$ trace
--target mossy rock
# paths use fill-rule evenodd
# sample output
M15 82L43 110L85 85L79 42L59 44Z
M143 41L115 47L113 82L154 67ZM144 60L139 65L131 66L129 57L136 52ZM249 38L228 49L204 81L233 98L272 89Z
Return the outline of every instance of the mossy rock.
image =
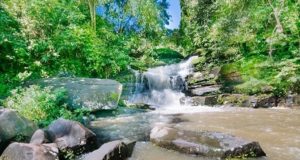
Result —
M242 94L223 94L218 97L218 103L222 105L226 104L230 104L241 107L261 108L265 108L274 107L277 105L276 98L269 94L251 95L253 96Z

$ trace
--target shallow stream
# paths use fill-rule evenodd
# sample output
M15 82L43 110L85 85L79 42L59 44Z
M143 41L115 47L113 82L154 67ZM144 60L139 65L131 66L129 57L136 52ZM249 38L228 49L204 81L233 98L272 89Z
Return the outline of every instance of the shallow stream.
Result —
M136 77L135 88L128 101L131 103L145 103L153 105L157 110L149 112L143 112L127 110L125 113L115 117L99 118L91 123L91 128L99 136L99 143L103 143L111 140L122 139L138 140L136 147L130 160L183 160L206 159L182 154L155 146L149 142L149 136L151 128L158 123L166 124L180 129L196 131L217 131L230 134L241 137L250 141L258 141L267 155L267 159L276 160L300 160L300 109L277 108L265 109L238 108L234 107L214 107L196 106L192 107L187 104L180 104L180 98L185 97L181 90L184 90L184 84L186 76L193 72L192 66L192 62L195 57L191 58L180 63L167 66L163 66L151 69L144 73L135 72Z
M92 126L93 130L101 137L106 137L105 141L123 138L133 139L137 139L141 141L147 141L151 127L158 123L163 123L171 125L177 128L188 130L197 131L205 130L210 131L217 131L234 135L253 141L258 141L268 156L266 159L275 160L296 160L300 159L300 109L254 109L230 108L222 107L218 108L198 107L193 110L194 113L185 113L182 111L175 113L173 110L170 115L164 110L160 112L159 110L153 112L143 113L139 113L112 118L99 119L99 121L93 121ZM174 151L170 151L156 146L148 142L139 142L136 147L131 160L190 160L198 159L200 158L178 153Z

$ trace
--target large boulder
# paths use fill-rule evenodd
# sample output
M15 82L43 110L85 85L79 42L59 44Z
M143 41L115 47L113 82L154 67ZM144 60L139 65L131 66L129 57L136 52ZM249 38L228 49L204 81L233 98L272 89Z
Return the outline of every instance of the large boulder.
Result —
M129 157L131 156L135 143L136 142L133 142L127 143L120 140L115 140L117 141L112 141L104 144L98 149L90 153L83 156L82 159L83 160L124 160Z
M1 156L0 159L3 160L58 160L58 154L59 152L56 146L56 144L50 144L38 145L34 144L16 143L17 142L10 144L5 150Z
M91 111L103 110L110 109L114 109L117 107L122 91L122 84L114 80L105 79L83 78L50 78L46 79L42 79L31 83L40 85L45 87L47 86L51 86L55 89L58 88L62 88L66 89L67 93L67 103L72 109L85 108Z
M62 119L58 119L50 124L48 127L47 131L49 135L50 139L50 141L56 143L61 151L70 150L77 152L79 151L82 152L88 151L93 149L96 145L96 135L91 131L78 122Z
M212 132L204 131L196 132L176 129L163 126L157 126L152 129L150 137L151 142L155 143L159 146L169 149L175 150L184 153L208 157L228 158L241 157L257 157L266 156L265 152L263 151L258 142L252 142L230 135L222 133L216 132Z
M29 140L32 135L37 128L37 127L34 123L19 115L15 111L7 109L0 109L0 154L4 150L7 145L12 141L24 141Z

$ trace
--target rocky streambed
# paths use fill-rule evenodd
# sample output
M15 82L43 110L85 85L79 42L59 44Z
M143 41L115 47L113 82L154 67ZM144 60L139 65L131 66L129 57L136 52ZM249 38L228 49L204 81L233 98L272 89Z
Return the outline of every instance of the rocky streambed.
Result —
M221 107L217 109L210 107L199 107L191 113L179 111L177 113L159 109L148 112L131 111L117 116L104 118L100 117L91 122L89 126L84 126L78 122L71 121L60 119L54 122L49 126L41 130L14 112L6 109L1 110L0 119L11 119L9 125L5 126L9 122L1 121L1 127L2 131L10 127L16 128L15 132L9 132L11 135L6 134L6 140L3 134L6 132L1 132L1 146L5 149L1 157L19 160L39 159L43 160L60 159L64 159L66 155L71 159L115 159L146 160L154 159L169 160L218 159L235 157L244 158L249 156L258 159L267 159L276 160L287 159L296 160L300 155L299 145L300 133L300 110L294 109L259 109L243 108ZM27 124L18 129L14 122ZM22 136L25 139L17 139ZM14 120L18 118L21 122ZM23 142L16 143L18 140Z

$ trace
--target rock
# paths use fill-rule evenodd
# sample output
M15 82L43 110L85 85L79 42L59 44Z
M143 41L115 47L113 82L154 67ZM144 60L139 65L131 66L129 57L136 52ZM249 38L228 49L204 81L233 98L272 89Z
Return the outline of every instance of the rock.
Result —
M181 104L185 104L193 106L197 106L204 105L212 106L217 104L218 97L216 96L197 96L193 97L184 97L180 99Z
M280 107L284 107L299 108L300 106L300 95L296 94L292 94L290 93L285 97L281 97L277 99L277 105Z
M206 69L199 71L193 73L187 77L188 86L197 85L205 86L212 85L218 84L216 82L216 81L219 77L220 73L220 67L214 67L210 69Z
M251 96L251 99L250 100L253 105L254 108L266 108L275 107L276 105L276 101L275 97L271 96L273 95L262 94L262 95L255 96Z
M210 86L202 87L194 89L193 89L190 91L192 96L201 96L208 95L212 95L216 94L220 92L220 89L221 87L217 85L213 85L215 86Z
M2 155L0 159L7 160L58 160L58 154L59 152L55 144L50 144L40 145L34 144L16 143L17 142L10 144L5 150Z
M189 77L187 79L187 87L190 89L192 89L205 86L216 85L217 83L215 78L205 77L200 73L197 72L195 73Z
M221 105L226 105L230 104L242 107L253 107L254 104L252 104L250 96L241 94L224 94L219 96L218 101Z
M129 157L131 156L135 143L136 142L131 142L127 144L119 140L117 140L115 141L109 142L104 144L98 149L94 151L83 156L82 160L124 160Z
M76 152L79 151L88 151L94 148L96 144L96 135L91 131L78 122L67 120L61 118L49 124L47 131L49 134L51 142L53 142L57 144L59 149L63 151L64 150L71 150Z
M0 154L4 150L7 145L12 141L24 141L29 140L32 135L37 128L37 127L34 123L19 115L15 111L7 109L0 109Z
M209 157L228 158L232 158L241 156L252 157L257 157L266 156L265 152L263 151L258 142L250 142L234 136L218 132L213 132L203 131L197 132L182 130L161 126L157 126L152 129L150 136L150 140L157 145L165 148L174 150L178 151L182 153L191 154L201 156Z
M39 144L48 143L50 142L48 133L45 131L41 129L38 129L38 130L34 132L33 136L31 138L30 143L33 144Z
M276 98L271 95L265 95L267 94L251 96L242 94L224 94L220 96L219 97L218 101L222 104L231 104L236 105L242 107L262 108L264 108L275 107L277 103L276 100Z
M154 110L156 109L152 106L148 104L142 103L135 103L133 104L129 104L128 107L132 108L141 109L150 110Z
M300 95L293 95L289 98L292 100L291 104L286 104L288 105L286 106L294 107L298 107L299 109L300 105ZM288 103L288 101L289 97L285 98L287 99L286 102L287 103Z
M113 109L117 108L118 102L120 98L122 91L122 84L114 80L103 79L83 78L51 78L47 79L43 79L36 81L30 83L42 85L40 86L45 86L43 87L50 86L54 87L54 89L58 88L62 88L66 89L67 93L67 103L72 109L85 108L91 111Z

